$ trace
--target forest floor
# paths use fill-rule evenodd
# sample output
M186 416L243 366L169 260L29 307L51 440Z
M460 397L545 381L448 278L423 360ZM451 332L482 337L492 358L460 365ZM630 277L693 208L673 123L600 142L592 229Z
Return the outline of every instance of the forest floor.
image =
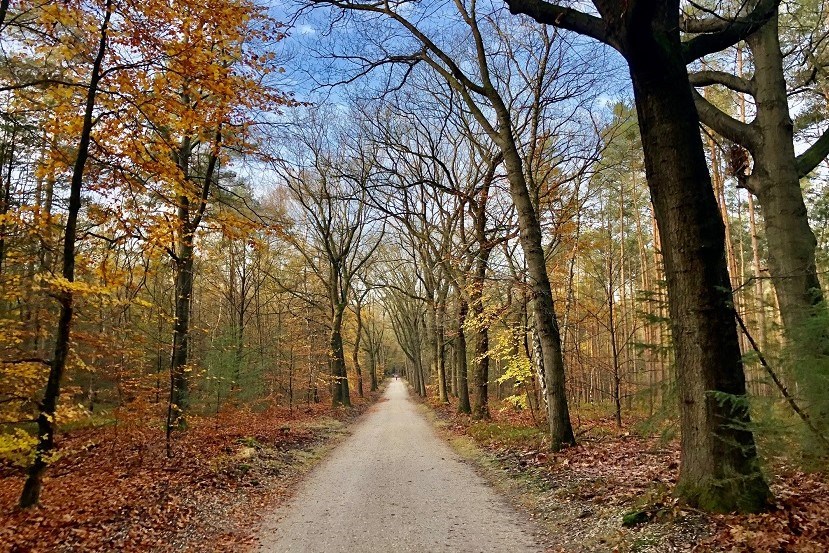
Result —
M772 489L776 501L771 511L756 515L709 515L681 505L671 494L678 475L679 450L677 441L636 435L633 424L617 430L612 417L588 416L580 419L576 429L579 445L557 454L548 453L544 429L535 424L527 411L517 412L511 408L493 412L491 421L473 421L469 416L458 414L454 405L442 405L432 398L426 402L428 416L459 453L478 467L480 474L527 511L549 531L550 553L615 552L623 553L716 552L776 552L823 553L829 550L829 478L824 474L803 472L780 459L773 461Z
M59 435L59 459L47 470L40 507L21 512L15 505L24 480L21 469L0 465L0 552L242 551L254 547L260 517L275 508L289 493L295 483L349 432L349 424L380 396L373 394L368 398L356 401L354 408L332 410L329 405L315 404L259 412L230 410L216 417L191 417L189 429L175 436L173 459L167 459L160 425L119 424L73 430Z

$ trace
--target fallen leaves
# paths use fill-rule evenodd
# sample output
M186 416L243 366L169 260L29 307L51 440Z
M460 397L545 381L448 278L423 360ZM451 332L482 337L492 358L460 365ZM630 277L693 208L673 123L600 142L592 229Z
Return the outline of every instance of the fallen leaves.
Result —
M802 472L781 464L781 473L772 482L771 487L776 499L776 505L768 512L748 516L722 515L713 517L716 528L715 533L700 546L700 551L705 551L704 547L719 546L725 551L736 552L772 551L807 553L823 553L829 549L829 483L823 475Z
M0 552L27 552L198 551L242 551L253 543L252 531L260 511L285 495L287 486L300 472L298 467L307 457L306 451L333 434L342 425L331 420L351 418L368 404L361 404L360 409L331 411L327 406L314 405L298 410L277 409L259 413L233 410L216 417L191 419L189 431L181 433L176 441L172 460L165 457L162 431L157 427L125 424L75 431L61 437L59 446L66 454L50 468L45 479L41 506L23 512L15 506L24 480L21 469L9 466L0 467Z
M453 406L432 403L443 423L443 428L456 435L470 437L520 489L525 504L531 504L535 520L544 520L550 531L551 551L636 552L823 553L829 550L829 479L823 474L802 472L778 459L770 463L771 487L776 499L774 509L755 515L710 515L682 505L672 495L680 466L678 442L638 436L628 430L617 430L609 419L584 420L578 445L555 454L545 451L544 429L534 432L537 427L527 412L493 411L493 420L483 423L456 413Z

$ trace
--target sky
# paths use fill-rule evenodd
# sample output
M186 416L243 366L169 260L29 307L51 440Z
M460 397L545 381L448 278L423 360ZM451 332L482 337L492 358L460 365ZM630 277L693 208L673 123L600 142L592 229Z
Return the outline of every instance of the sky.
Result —
M300 3L283 0L266 0L271 14L276 19L291 23L288 37L281 45L288 81L294 85L298 98L314 102L342 102L347 94L358 94L380 78L379 71L346 85L331 87L326 84L340 81L354 74L354 66L343 61L331 59L331 52L354 54L377 54L379 47L398 52L409 52L408 45L413 43L399 29L376 18L367 27L364 14L344 18L331 26L331 11L326 8L317 8L296 16ZM452 43L460 40L459 34L465 32L464 25L457 20L457 11L452 0L427 0L409 3L413 7L404 11L442 47L452 48ZM631 97L630 85L622 58L608 47L601 47L608 68L606 83L608 91L597 103L597 109L610 102ZM564 31L563 39L570 44L570 54L575 58L592 58L596 52L596 43ZM479 3L479 14L505 12L505 5L499 0L486 0Z

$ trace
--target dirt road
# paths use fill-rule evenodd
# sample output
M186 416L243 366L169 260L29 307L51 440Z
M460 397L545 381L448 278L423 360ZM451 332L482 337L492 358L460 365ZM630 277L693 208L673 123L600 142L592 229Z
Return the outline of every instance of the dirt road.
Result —
M261 552L333 553L340 552L363 553L421 552L518 553L544 551L533 537L530 525L499 496L440 439L410 399L402 381L394 381L389 386L382 401L359 424L352 435L332 453L324 463L312 472L297 494L265 523L261 539Z

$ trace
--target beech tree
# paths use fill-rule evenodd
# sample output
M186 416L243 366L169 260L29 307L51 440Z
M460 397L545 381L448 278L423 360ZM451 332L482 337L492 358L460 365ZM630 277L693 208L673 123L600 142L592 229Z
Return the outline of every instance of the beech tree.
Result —
M137 18L132 38L144 62L120 78L121 94L129 100L126 120L133 120L135 132L119 150L141 169L131 183L135 191L150 197L152 203L165 214L134 222L151 240L164 249L173 263L176 300L170 360L170 389L167 420L168 453L171 433L184 425L189 399L189 359L195 252L198 232L217 193L217 184L221 163L229 159L229 149L239 153L250 152L253 132L252 106L266 107L276 111L292 102L285 95L268 86L268 75L276 71L271 56L261 56L249 50L252 43L278 42L282 37L277 25L246 0L236 2L196 3L184 10L161 3L144 6L157 17ZM174 39L168 32L170 27L178 29ZM161 28L157 27L156 18L165 22Z
M780 44L786 37L781 29L779 8L775 7L767 22L745 38L748 71L744 70L743 47L738 45L734 70L722 71L704 67L691 72L690 80L693 87L702 88L719 85L735 93L736 112L719 108L695 90L694 98L701 122L732 142L730 165L739 185L755 196L761 208L769 256L769 269L787 339L794 347L792 365L805 365L803 370L793 367L813 408L812 414L822 421L829 416L829 409L825 402L827 388L824 380L826 372L819 359L829 353L829 334L824 326L828 315L818 275L815 254L817 242L811 227L800 183L829 155L829 131L824 131L797 155L796 145L803 142L804 130L814 126L808 122L814 117L813 109L806 109L797 134L789 105L790 97L808 90L811 81L819 81L819 52L802 53L794 44ZM726 31L730 19L698 11L681 19L682 29L689 35ZM806 29L801 28L790 41L801 40ZM747 121L747 101L754 112L752 121ZM810 31L819 33L822 26L818 24Z
M2 89L22 105L36 105L44 111L41 150L34 177L38 206L36 222L45 239L37 264L29 264L28 282L42 281L59 306L50 358L40 355L52 338L43 326L45 319L37 301L34 334L38 337L25 347L37 354L27 358L49 369L38 413L38 444L20 500L22 507L38 502L41 478L50 460L54 442L61 384L68 365L82 364L73 332L76 304L107 303L115 321L99 324L99 334L107 334L128 316L109 307L119 300L129 305L136 299L135 280L151 263L133 249L137 243L167 251L176 262L177 308L172 351L168 432L179 423L187 400L188 319L192 301L195 235L206 209L220 161L224 158L221 125L231 123L228 144L243 152L250 136L250 114L241 112L254 104L270 109L290 103L284 95L265 88L265 77L271 68L272 56L247 56L244 41L280 39L264 16L249 2L168 6L165 2L123 3L108 0L104 2L37 3L14 6L26 15L14 29L26 62L5 66L12 83ZM63 234L60 277L52 276L52 234L59 229ZM68 180L67 212L53 213L53 205L64 177ZM100 259L101 284L89 282L90 259ZM119 298L114 290L122 278L122 264L135 270L122 287L128 290ZM95 408L95 386L86 386L89 410ZM23 201L16 216L23 222L28 208ZM81 338L82 345L102 346L95 338ZM87 244L91 238L108 245L99 249ZM169 27L181 29L174 40ZM122 352L122 361L134 353Z
M726 29L700 35L684 43L679 38L679 1L652 2L643 0L624 5L599 0L593 1L598 16L541 0L507 0L512 13L526 14L542 23L553 25L596 39L618 50L628 62L640 126L648 181L663 249L680 390L682 445L682 466L677 491L684 500L708 509L755 511L765 508L770 492L760 471L748 411L745 380L734 315L732 293L724 253L724 230L712 189L686 66L690 61L734 43L756 31L770 17L776 1L760 1L755 10L730 22Z
M39 502L43 474L48 466L48 457L54 448L55 430L55 418L61 385L69 353L73 316L76 244L78 219L81 206L81 195L84 182L84 173L89 156L99 84L101 80L104 61L109 43L110 23L114 9L112 0L107 0L100 16L99 33L97 37L97 47L94 51L83 109L83 117L71 176L69 201L62 250L63 256L59 297L60 310L53 355L49 363L49 375L37 418L38 440L36 451L19 501L21 508L31 507Z

